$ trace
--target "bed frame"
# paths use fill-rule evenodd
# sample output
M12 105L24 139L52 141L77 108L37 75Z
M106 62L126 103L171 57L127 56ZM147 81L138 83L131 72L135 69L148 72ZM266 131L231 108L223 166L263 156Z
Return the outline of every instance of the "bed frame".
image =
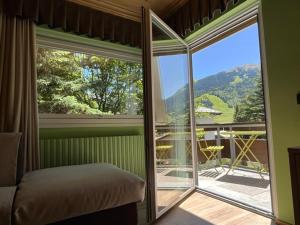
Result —
M90 214L72 218L54 223L48 224L49 225L136 225L138 224L137 207L137 203L131 203L126 205L118 207L111 209L105 210Z

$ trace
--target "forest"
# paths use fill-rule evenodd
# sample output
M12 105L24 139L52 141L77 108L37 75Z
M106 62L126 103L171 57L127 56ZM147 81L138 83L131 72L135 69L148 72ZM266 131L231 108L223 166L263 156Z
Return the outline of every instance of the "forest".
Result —
M142 66L141 64L104 57L66 51L44 48L38 48L37 55L37 81L38 97L39 113L72 114L120 115L143 115L143 95Z

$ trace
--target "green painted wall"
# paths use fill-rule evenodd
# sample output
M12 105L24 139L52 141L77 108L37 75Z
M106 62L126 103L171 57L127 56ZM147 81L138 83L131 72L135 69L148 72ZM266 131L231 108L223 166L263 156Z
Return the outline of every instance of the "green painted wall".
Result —
M138 135L143 135L144 131L144 130L143 126L130 126L126 127L105 127L77 128L41 128L40 131L40 138L50 138L77 137L92 137L113 136L117 136Z
M144 139L144 135L129 135L127 136L82 137L74 138L50 138L40 139L40 148L41 168L58 167L58 166L75 165L93 163L110 163L139 176L145 178L145 160Z
M300 106L296 104L296 95L300 90L300 28L300 21L299 17L300 1L296 0L287 1L277 0L262 0L262 7L263 25L265 37L265 42L268 77L271 117L273 142L274 148L275 167L276 175L276 184L278 195L278 203L279 219L289 223L294 224L293 208L292 199L288 155L287 148L293 146L300 146Z

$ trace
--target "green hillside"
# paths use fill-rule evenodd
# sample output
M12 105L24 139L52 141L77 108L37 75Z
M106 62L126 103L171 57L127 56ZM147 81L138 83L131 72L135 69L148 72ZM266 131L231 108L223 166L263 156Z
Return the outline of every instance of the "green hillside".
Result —
M231 106L234 106L247 96L250 91L255 88L255 79L261 74L259 65L242 65L244 66L237 67L231 70L227 71L223 71L213 75L207 76L201 79L194 82L194 89L195 97L201 96L203 94L208 93L220 97L223 101L227 103Z
M234 110L235 107L241 105L246 98L255 91L261 91L256 89L257 79L260 79L261 74L260 65L243 65L227 71L223 71L216 74L210 75L198 80L194 81L194 93L195 105L199 107L201 106L220 111L223 115L210 115L207 113L206 117L213 118L214 122L221 123L233 122ZM187 98L188 88L185 86L181 88L173 95L166 100L167 111L170 113L175 112L182 115L185 111L186 104L182 104Z
M213 119L215 123L228 123L233 121L234 109L231 107L220 98L214 95L208 94L204 94L194 99L195 103L195 108L202 107L206 107L222 112L222 114L220 115L213 115L206 113L196 113L197 118L205 117L209 117Z

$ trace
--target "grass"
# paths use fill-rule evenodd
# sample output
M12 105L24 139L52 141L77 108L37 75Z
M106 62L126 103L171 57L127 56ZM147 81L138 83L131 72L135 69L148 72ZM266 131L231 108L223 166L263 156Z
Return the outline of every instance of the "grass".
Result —
M195 99L195 107L208 107L216 110L222 112L222 114L220 115L208 115L207 113L204 115L198 115L200 116L207 117L207 116L212 118L216 123L229 123L233 122L234 110L233 108L229 107L229 105L223 101L223 100L218 97L214 95L208 94L204 94L196 98Z

